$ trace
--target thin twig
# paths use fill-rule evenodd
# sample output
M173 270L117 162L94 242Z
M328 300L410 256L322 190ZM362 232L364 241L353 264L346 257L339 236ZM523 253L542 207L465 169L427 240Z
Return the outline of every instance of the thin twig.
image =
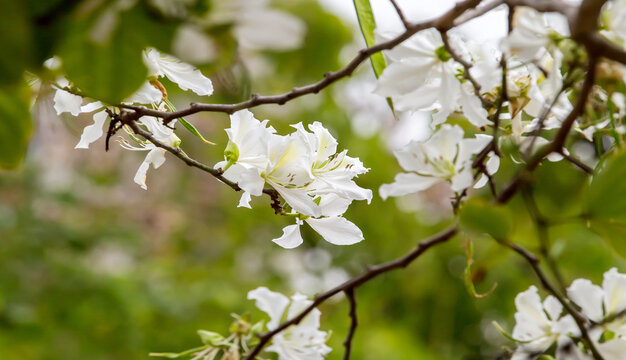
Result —
M345 346L345 350L343 360L349 360L350 358L352 347L352 343L355 332L358 325L358 322L356 310L357 304L355 296L355 288L349 288L344 291L348 299L350 308L349 312L349 316L351 321L349 330L345 340L344 339L343 345Z
M486 99L481 95L481 87L475 78L471 75L470 70L473 65L472 63L467 61L459 54L452 47L448 36L446 31L441 31L440 33L444 44L444 48L447 50L450 55L454 60L462 65L464 69L463 73L463 77L469 81L472 85L474 89L475 94L480 100L482 105L487 111L491 108L492 104Z
M591 167L587 165L577 158L566 152L562 150L563 151L559 152L563 157L566 160L582 170L586 173L590 175L594 174L594 169Z
M411 27L411 23L407 20L402 10L395 0L390 0L390 1L396 12L401 21L406 29L407 29Z
M544 147L540 148L533 158L528 161L525 167L521 169L507 185L501 191L495 202L503 203L507 202L516 192L519 186L526 181L529 172L531 172L550 154L554 152L561 152L568 134L574 122L583 111L590 92L595 81L597 58L593 56L589 58L588 70L577 101L574 107L563 122L560 128L552 141Z
M355 288L368 281L384 273L397 269L404 268L410 264L429 249L434 246L447 241L455 235L458 231L457 225L453 225L447 229L427 239L420 242L415 249L400 258L377 265L369 267L367 271L353 278L334 288L316 296L311 304L296 316L284 322L275 329L259 335L260 341L245 358L245 360L253 360L275 335L292 325L298 324L306 315L322 303L331 297L350 288Z
M540 212L533 196L531 188L525 187L522 191L522 195L525 201L527 209L536 227L539 241L539 249L540 253L548 265L561 291L565 294L566 284L556 261L549 253L549 239L548 228L549 222Z
M121 104L117 107L134 110L139 116L152 116L160 118L167 124L175 119L204 111L211 112L219 112L231 114L239 110L251 108L265 104L273 104L282 105L289 101L307 94L316 94L336 81L349 76L356 70L358 66L372 55L381 51L391 49L408 39L417 32L430 28L434 28L444 31L453 27L454 20L466 11L478 5L481 0L466 0L455 4L454 7L435 19L413 24L398 36L388 41L360 50L356 56L343 68L337 71L324 73L324 78L315 83L301 87L297 87L288 92L279 95L265 96L254 94L247 100L239 103L231 104L208 104L192 103L189 108L173 112L160 111L141 106Z

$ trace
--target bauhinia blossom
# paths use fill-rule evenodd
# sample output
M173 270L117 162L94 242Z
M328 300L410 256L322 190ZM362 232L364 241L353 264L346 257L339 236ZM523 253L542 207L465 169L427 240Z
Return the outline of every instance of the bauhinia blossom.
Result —
M518 294L515 300L517 311L515 315L516 324L512 334L514 339L522 342L513 355L511 360L523 360L534 359L545 352L552 344L557 343L556 360L562 360L577 359L570 354L580 352L568 336L580 336L580 331L571 315L562 316L563 308L562 304L553 296L548 296L542 303L535 286L531 286L528 290Z
M393 184L385 184L380 187L380 195L384 199L390 196L400 196L425 190L437 183L444 181L450 183L452 190L459 192L473 185L474 179L472 171L472 157L480 152L491 140L491 136L477 134L476 138L464 138L464 131L458 126L444 125L426 141L413 141L394 153L400 164L407 173L398 173ZM499 158L490 154L486 166L487 170L491 175L499 168ZM480 187L487 182L481 179L476 185Z
M512 335L513 339L520 342L512 358L513 360L534 359L545 353L556 341L556 360L592 360L589 347L578 344L581 333L579 326L570 314L563 314L563 305L555 298L549 295L542 303L535 286L531 286L528 290L521 293L514 299L518 311L515 315L516 325ZM586 279L576 279L567 290L567 295L581 310L582 317L587 319L582 323L595 347L605 360L624 360L624 349L626 349L626 320L622 314L626 309L626 274L619 273L615 267L604 273L602 287L598 286Z
M266 348L267 351L276 353L279 360L322 360L332 349L325 344L328 337L327 333L319 330L321 313L318 309L314 309L297 324L291 326L273 336L271 345ZM248 293L248 299L256 301L256 306L269 315L270 321L266 324L269 331L277 328L283 320L288 320L296 316L313 303L304 296L298 293L289 298L279 293L271 291L265 287L260 287Z
M471 84L460 75L463 70L462 66L453 60L450 54L445 48L441 36L437 30L429 29L418 33L406 41L386 53L391 62L379 79L375 93L387 97L392 97L397 110L438 110L433 115L433 126L445 122L448 116L456 110L461 109L471 123L478 127L491 124L484 109Z
M147 190L146 179L148 169L151 164L154 169L159 168L165 161L165 156L166 150L155 145L149 141L139 142L138 146L134 146L127 142L122 140L121 144L123 148L134 151L148 151L146 157L140 166L134 178L134 182L141 186L145 190ZM160 142L175 148L179 146L181 141L174 133L173 129L162 124L156 117L143 116L137 121L142 125ZM173 127L175 121L170 123Z
M171 56L150 48L144 51L143 60L149 71L149 79L133 94L122 102L128 104L136 103L149 106L161 110L165 110L163 99L168 96L161 84L153 82L159 77L165 76L184 90L190 90L200 95L211 95L213 91L211 80L203 75L198 69ZM67 113L77 116L83 113L94 113L93 117L94 123L85 127L76 148L88 148L90 144L102 137L107 116L105 105L98 101L91 102L83 105L84 98L63 89L70 85L66 79L62 78L56 82L59 87L54 96L54 107L58 114ZM122 146L126 149L137 151L148 151L147 156L134 177L134 181L144 189L147 189L146 182L146 175L150 165L155 169L161 166L165 160L165 150L158 147L147 140L143 141L131 136L132 141L139 143L136 147L126 140L121 141ZM169 127L164 125L157 119L153 117L143 117L138 120L139 124L145 127L156 139L170 146L179 147L180 139L175 135L172 128L176 121L170 122Z
M293 211L290 215L296 217L296 224L285 227L283 236L273 241L284 247L293 248L303 242L298 228L304 220L330 243L346 245L360 241L364 238L358 227L341 216L353 200L371 200L372 192L357 185L352 179L368 171L358 159L348 156L347 151L337 152L337 141L320 123L316 122L309 126L310 132L301 124L294 125L295 132L284 136L276 134L274 129L268 126L267 120L260 122L247 109L237 112L231 116L231 127L226 131L230 139L225 152L225 160L214 166L224 171L224 177L237 183L244 192L238 206L249 207L251 196L260 196L266 184L274 188L283 198Z

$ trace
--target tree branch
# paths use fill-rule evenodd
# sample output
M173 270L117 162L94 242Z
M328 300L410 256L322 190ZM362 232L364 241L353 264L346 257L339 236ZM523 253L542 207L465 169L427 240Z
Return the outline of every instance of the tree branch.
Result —
M401 21L406 29L410 28L411 27L411 23L407 20L402 10L397 3L396 0L390 0L390 1L396 12Z
M308 314L319 305L334 295L349 289L354 289L364 283L380 275L393 270L406 267L430 248L441 243L445 242L457 234L458 230L457 226L453 225L447 229L427 239L420 242L415 249L400 258L377 265L369 267L367 271L353 278L334 288L316 296L311 304L296 316L284 322L276 328L263 334L259 334L260 341L245 358L245 360L253 360L275 335L292 325L298 324Z
M357 304L355 296L355 288L349 288L344 291L348 299L350 306L349 315L351 322L349 330L345 340L343 344L345 347L344 360L349 360L350 358L352 346L352 342L358 323L357 315L356 310Z
M419 31L434 27L442 31L452 28L454 24L454 20L466 11L478 5L481 0L465 0L458 3L452 8L439 17L434 19L410 25L403 33L388 41L360 50L357 55L346 67L337 71L325 73L323 79L315 83L301 87L297 87L286 93L278 95L264 96L253 94L248 100L233 104L206 104L192 103L189 108L173 112L160 111L141 106L120 104L116 106L134 111L140 116L154 116L162 119L165 124L175 119L200 112L219 112L231 114L239 110L250 108L265 104L273 104L282 105L291 100L309 94L315 94L337 81L352 74L358 66L372 55L381 51L391 49L403 42Z

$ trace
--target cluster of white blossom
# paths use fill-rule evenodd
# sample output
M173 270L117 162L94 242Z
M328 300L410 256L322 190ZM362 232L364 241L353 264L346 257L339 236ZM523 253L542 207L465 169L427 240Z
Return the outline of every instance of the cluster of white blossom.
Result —
M410 112L427 110L432 112L431 126L434 130L431 138L424 141L415 141L394 152L402 168L410 173L397 174L394 184L385 184L380 189L381 197L398 196L424 190L441 181L447 181L457 193L472 186L481 188L485 183L485 175L480 179L472 171L472 158L493 140L490 135L481 134L466 139L462 127L444 124L454 112L463 115L477 131L485 131L487 127L494 125L488 115L494 114L502 88L502 75L501 58L505 57L507 101L502 104L499 124L500 142L507 140L517 145L520 154L529 154L549 142L539 132L558 128L573 108L569 86L580 78L575 69L576 61L583 61L577 46L567 38L569 34L565 16L553 14L549 16L530 8L518 7L515 14L513 31L501 41L499 48L462 40L451 31L447 45L438 30L432 29L419 32L385 54L390 63L378 80L376 94L392 98L396 110ZM604 25L603 36L625 45L626 31L619 20L626 14L626 1L612 3L603 19ZM591 142L593 133L608 126L611 113L607 112L602 119L578 118L573 127ZM623 96L619 93L606 94L597 89L605 103L610 98L621 117L624 112ZM485 172L492 174L498 169L499 159L491 153L486 157ZM547 156L550 161L562 160L561 154L554 153ZM392 38L386 34L378 34L385 41ZM514 161L524 160L515 156ZM461 62L470 65L465 68Z
M144 63L148 69L149 76L144 84L133 94L122 103L146 105L159 110L165 110L167 105L165 101L167 95L161 84L156 82L158 78L164 76L184 90L190 90L199 95L209 96L213 93L212 81L191 65L184 63L172 56L160 53L155 49L146 49L143 54ZM103 136L105 122L107 118L106 106L99 100L82 105L84 98L64 89L71 84L66 79L62 78L57 81L58 88L54 97L54 107L57 114L68 113L77 116L83 113L93 114L94 123L84 128L81 138L76 148L86 149L91 144ZM155 169L161 166L165 160L165 150L156 146L147 140L140 140L127 131L130 139L135 145L125 139L120 142L123 148L135 151L149 151L139 168L133 181L146 190L146 175L150 165ZM173 127L176 123L175 119L167 127L157 118L149 116L143 116L137 121L159 141L167 145L177 148L181 141L174 133Z
M319 331L321 311L314 309L297 324L290 326L273 337L271 345L266 348L267 351L276 353L279 360L322 360L332 349L325 344L329 336L327 332ZM248 299L256 301L256 306L269 315L270 320L266 325L268 330L275 330L283 320L287 321L298 315L313 303L306 296L296 293L290 299L282 294L271 291L265 287L260 287L248 293Z
M321 123L315 122L309 126L308 132L301 123L292 125L296 131L287 135L278 135L273 127L268 126L268 120L258 121L249 110L242 110L231 115L231 127L226 129L229 139L225 152L225 160L216 164L215 168L222 170L226 179L236 182L243 191L239 206L248 207L252 196L261 196L266 183L276 190L291 208L296 224L285 227L282 236L272 241L285 248L295 248L303 242L299 228L304 221L323 237L328 242L339 245L350 245L363 240L362 232L356 225L341 216L354 199L371 201L372 192L357 185L353 178L368 171L359 159L348 156L346 150L337 153L337 141Z
M550 295L542 302L536 287L532 286L527 290L518 294L515 300L517 311L515 315L516 323L512 336L520 344L513 355L512 360L534 359L545 353L556 341L556 360L584 360L593 358L588 349L577 342L581 337L581 331L573 317L565 312L561 303L554 297ZM626 274L619 273L615 267L604 273L602 287L595 285L586 279L576 279L567 290L567 295L580 309L587 320L585 325L592 343L605 360L624 360L624 349L626 349L626 318L623 313L626 309Z

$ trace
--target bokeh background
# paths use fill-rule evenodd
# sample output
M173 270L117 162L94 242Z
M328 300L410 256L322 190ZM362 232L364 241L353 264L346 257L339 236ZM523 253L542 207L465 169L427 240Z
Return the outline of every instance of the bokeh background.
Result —
M322 121L351 156L359 157L371 170L356 181L376 193L371 205L357 201L345 215L362 229L366 240L350 247L332 246L308 229L304 229L305 244L294 250L284 250L271 242L291 220L275 216L266 198L255 199L252 210L236 207L240 195L199 170L188 167L169 155L161 169L149 171L147 192L131 181L145 154L126 151L116 145L106 153L102 139L87 150L74 150L84 126L92 123L88 118L58 117L50 110L51 96L43 91L34 110L36 126L25 163L15 171L0 171L0 359L148 359L148 352L181 351L201 344L195 330L202 329L226 333L233 314L251 313L253 321L266 318L245 298L248 291L262 285L289 295L297 291L309 295L324 291L364 270L365 265L386 261L407 253L420 240L454 222L449 202L450 191L443 185L418 195L384 201L376 194L380 184L389 183L400 169L390 150L414 139L425 139L429 133L426 114L392 114L384 100L373 95L374 75L366 62L352 78L282 106L263 106L252 110L261 119L268 118L280 133L290 132L289 123ZM354 342L354 359L495 359L512 346L491 323L496 321L510 332L513 326L514 296L537 282L526 263L486 237L471 236L475 249L473 280L480 293L498 285L490 295L476 300L468 292L463 281L465 254L462 244L471 237L464 234L432 250L406 269L390 273L357 288L359 325ZM340 68L363 46L351 1L324 1L277 1L270 5L302 20L307 27L300 45L293 49L280 51L234 48L208 62L201 58L195 63L213 80L216 90L212 98L196 98L165 82L174 104L182 108L191 101L234 102L248 97L250 93L275 94L318 80L324 72ZM599 282L604 271L614 265L623 270L625 263L583 224L566 222L550 229L551 251L569 282L580 276ZM543 214L563 220L577 211L586 177L566 163L549 163L540 167L533 190ZM224 114L199 114L186 118L217 146L208 146L181 129L182 147L192 157L211 165L222 159L229 119ZM322 306L322 330L332 330L330 359L342 359L342 343L349 324L347 303L340 295ZM510 206L515 216L515 241L537 250L537 235L520 198L515 198ZM453 2L400 2L411 19L431 18L446 9ZM496 15L488 23L470 24L462 34L496 41L504 24ZM372 1L380 28L392 31L400 26L386 1ZM495 183L504 184L517 164L504 160ZM474 132L462 119L457 122Z

